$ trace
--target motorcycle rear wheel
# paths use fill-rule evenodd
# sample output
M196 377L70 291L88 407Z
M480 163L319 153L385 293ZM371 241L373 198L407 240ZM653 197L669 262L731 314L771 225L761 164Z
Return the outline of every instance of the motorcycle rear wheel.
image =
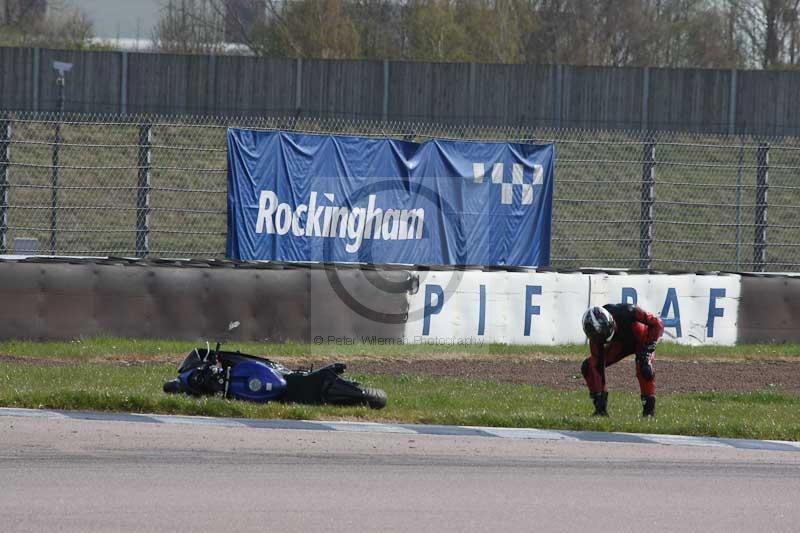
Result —
M384 408L387 404L388 398L386 393L383 389L373 388L363 388L365 398L367 402L369 407L373 409L380 409Z

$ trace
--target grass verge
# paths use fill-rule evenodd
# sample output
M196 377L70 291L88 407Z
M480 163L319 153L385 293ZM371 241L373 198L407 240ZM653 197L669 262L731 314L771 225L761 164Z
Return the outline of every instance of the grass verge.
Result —
M273 403L263 405L212 398L194 398L164 394L161 389L163 382L174 377L174 367L165 363L130 366L82 363L58 366L0 363L0 406L13 407L137 412L256 418L282 418L316 420L354 420L435 424L656 433L800 441L800 420L796 415L800 406L800 396L765 392L737 394L715 393L663 395L659 397L658 416L653 420L641 420L638 394L612 393L609 404L612 415L609 419L590 418L591 407L585 392L564 392L529 386L449 378L361 376L366 385L384 388L389 396L389 405L381 411L351 407L309 406Z

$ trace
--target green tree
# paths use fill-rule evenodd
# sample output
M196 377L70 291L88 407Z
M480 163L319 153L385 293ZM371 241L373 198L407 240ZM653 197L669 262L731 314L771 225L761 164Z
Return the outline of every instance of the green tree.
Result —
M751 58L755 64L764 68L769 68L784 65L797 65L800 60L800 39L798 21L800 1L796 0L728 0L732 10L737 13L736 28L744 37Z
M392 59L399 59L403 57L404 47L404 37L401 30L402 12L402 5L395 0L351 0L345 5L348 15L353 22L359 36L360 48L360 57L373 60Z
M224 46L223 37L223 20L215 5L210 0L168 0L162 10L162 15L153 33L153 41L155 46L159 51L167 53L193 53L204 54L221 52Z
M354 22L345 8L345 0L298 0L294 2L284 3L280 13L281 24L277 26L285 46L292 56L332 59L359 58L360 54L360 45L359 36Z
M526 60L531 62L613 66L726 67L736 66L745 62L739 38L731 28L730 13L716 0L541 0L534 8L536 27L529 38L526 50Z
M558 63L582 65L696 67L716 67L797 65L800 61L800 23L798 19L799 0L163 0L172 5L158 29L161 48L195 52L216 51L221 42L239 43L256 55L350 59L401 59L425 61L471 61L501 63Z
M463 26L458 22L455 2L448 0L409 0L403 12L402 25L407 45L405 54L408 59L427 61L467 61L471 60L467 44L468 36Z
M466 49L471 61L495 63L520 63L524 61L524 44L527 37L533 30L534 22L534 12L530 7L530 2L523 0L456 0L456 19L463 28L466 35Z
M91 40L94 36L91 22L85 12L68 6L56 0L49 3L39 0L0 0L0 44L14 46L46 46L54 48L87 48L94 47Z

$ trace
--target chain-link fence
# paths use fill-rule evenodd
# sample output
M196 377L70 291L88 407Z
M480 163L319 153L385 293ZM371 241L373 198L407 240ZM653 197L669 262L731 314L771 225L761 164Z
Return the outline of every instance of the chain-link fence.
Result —
M779 271L800 270L800 139L717 136L677 133L616 132L510 128L495 128L298 118L171 118L155 116L104 116L10 113L0 114L0 253L18 253L35 249L39 254L224 258L226 231L226 127L236 127L392 137L423 142L430 137L556 143L556 162L551 265L558 268L591 267L667 270Z

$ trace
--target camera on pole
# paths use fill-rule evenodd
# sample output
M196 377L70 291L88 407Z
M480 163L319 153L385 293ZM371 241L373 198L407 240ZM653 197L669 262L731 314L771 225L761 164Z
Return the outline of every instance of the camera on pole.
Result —
M58 88L58 111L63 113L64 99L65 74L71 70L74 64L70 63L57 61L53 61L52 66L58 73L56 81Z
M67 72L68 72L72 69L73 65L72 63L63 62L57 61L53 61L53 68L58 71L61 77Z
M49 249L51 255L56 255L57 249L57 220L59 177L61 133L61 124L64 108L64 100L65 74L72 69L73 64L59 61L54 61L52 66L58 73L56 84L58 88L58 99L57 104L58 118L55 122L52 162L51 195L50 232L50 244Z

